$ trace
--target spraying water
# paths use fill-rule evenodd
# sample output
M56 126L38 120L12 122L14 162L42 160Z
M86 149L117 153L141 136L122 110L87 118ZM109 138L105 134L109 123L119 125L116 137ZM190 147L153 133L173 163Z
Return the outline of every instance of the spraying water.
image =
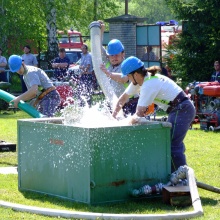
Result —
M120 117L116 119L112 117L107 101L103 101L105 102L100 102L90 107L87 105L83 107L81 106L76 102L73 103L75 104L70 104L63 109L62 112L62 116L64 119L64 125L82 127L90 128L109 127L127 126L131 125L130 123L132 115L128 115L125 117ZM135 125L146 124L159 124L160 122L151 120L150 117L141 117L139 118L138 119L138 123Z
M74 126L85 127L107 127L124 125L128 125L128 124L127 120L117 120L113 118L110 111L108 105L107 107L107 102L99 103L91 107L87 105L83 107L79 106L76 101L75 103L67 106L62 110L62 117L64 117L64 125Z
M101 88L106 98L109 102L111 107L114 108L118 99L118 98L115 93L109 80L105 74L101 71L100 66L103 62L102 60L101 47L101 34L100 23L98 22L92 22L89 27L90 27L91 43L91 48L92 60L95 74Z
M104 74L100 68L101 63L102 65L101 41L101 29L100 23L95 21L89 25L91 36L91 48L92 60L95 74L99 84L106 98L106 102L102 103L99 103L94 106L88 106L86 101L86 97L83 98L81 95L79 99L84 99L85 106L81 106L75 102L73 105L69 105L63 110L62 115L64 118L64 125L70 125L88 127L100 127L121 126L130 125L131 116L124 117L122 110L119 113L119 120L114 119L111 114L110 109L114 109L116 105L118 98L115 93L109 80L105 74ZM145 124L150 122L148 118L143 117L138 119L139 123L137 124Z

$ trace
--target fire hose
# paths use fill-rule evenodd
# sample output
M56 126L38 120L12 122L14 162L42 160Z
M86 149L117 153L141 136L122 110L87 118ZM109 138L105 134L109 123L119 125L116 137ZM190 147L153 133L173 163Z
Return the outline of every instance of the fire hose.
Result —
M67 218L73 218L94 219L98 219L98 218L107 220L114 219L119 219L128 220L132 219L137 220L143 219L144 220L148 219L150 220L155 219L153 220L170 219L181 219L197 217L203 215L203 210L197 188L194 175L194 171L190 167L184 166L184 168L181 168L180 172L173 175L171 181L179 181L179 178L185 176L187 179L190 191L192 203L194 210L192 211L175 213L157 214L129 214L97 213L81 212L77 211L61 210L45 208L38 207L28 206L2 201L0 199L0 207L11 208L17 211L26 212L44 215L49 216L57 216Z
M20 101L18 105L19 108L27 113L34 118L40 118L44 116L38 111L30 105L24 102L25 101ZM2 99L7 102L9 103L11 101L16 97L11 94L7 92L0 89L0 99Z
M91 38L91 48L92 60L95 74L98 82L108 102L110 103L111 107L113 107L116 103L118 99L107 76L104 74L100 68L100 66L103 62L102 63L101 44L101 27L99 22L95 21L89 25Z

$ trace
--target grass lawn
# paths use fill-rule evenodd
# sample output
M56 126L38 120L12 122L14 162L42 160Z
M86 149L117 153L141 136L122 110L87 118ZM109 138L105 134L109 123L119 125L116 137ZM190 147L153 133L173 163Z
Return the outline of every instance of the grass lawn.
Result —
M64 200L57 198L30 192L22 192L18 191L18 184L17 175L6 175L0 174L0 200L34 206L52 208L69 210L86 211L106 213L128 213L148 214L178 212L186 212L192 210L192 207L187 207L181 208L163 204L161 198L147 199L141 201L137 201L115 204L91 206ZM213 132L207 132L197 129L199 130L189 130L185 142L187 150L186 152L188 165L194 169L197 180L220 188L220 143L220 134ZM18 119L31 117L21 111L15 113L11 112L7 112L7 114L0 113L0 130L1 132L0 139L9 142L17 143L17 129L16 125ZM209 220L215 220L219 219L220 213L220 194L214 193L199 188L199 192L204 212L204 216L196 219ZM41 216L34 214L16 212L10 209L0 207L0 219L6 220L13 219L58 219L54 217ZM17 166L17 152L5 152L0 154L0 166Z

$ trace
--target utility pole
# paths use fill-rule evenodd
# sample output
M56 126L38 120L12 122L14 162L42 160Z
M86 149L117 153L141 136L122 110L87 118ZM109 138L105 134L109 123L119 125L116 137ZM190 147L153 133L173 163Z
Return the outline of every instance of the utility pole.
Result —
M125 0L125 15L128 15L128 0Z
M94 0L94 10L93 11L94 15L94 19L92 20L96 21L97 19L97 10L98 4L98 0Z

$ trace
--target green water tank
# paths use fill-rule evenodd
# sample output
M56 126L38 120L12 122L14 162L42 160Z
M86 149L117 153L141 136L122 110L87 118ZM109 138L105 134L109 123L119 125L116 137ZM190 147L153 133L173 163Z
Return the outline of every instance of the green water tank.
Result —
M157 122L146 125L111 127L90 128L62 125L62 119L26 119L18 121L18 180L19 190L27 190L47 194L88 204L97 204L101 203L125 201L132 199L129 193L131 189L138 188L146 184L152 185L160 182L165 183L167 182L171 164L170 147L170 123L164 122Z

